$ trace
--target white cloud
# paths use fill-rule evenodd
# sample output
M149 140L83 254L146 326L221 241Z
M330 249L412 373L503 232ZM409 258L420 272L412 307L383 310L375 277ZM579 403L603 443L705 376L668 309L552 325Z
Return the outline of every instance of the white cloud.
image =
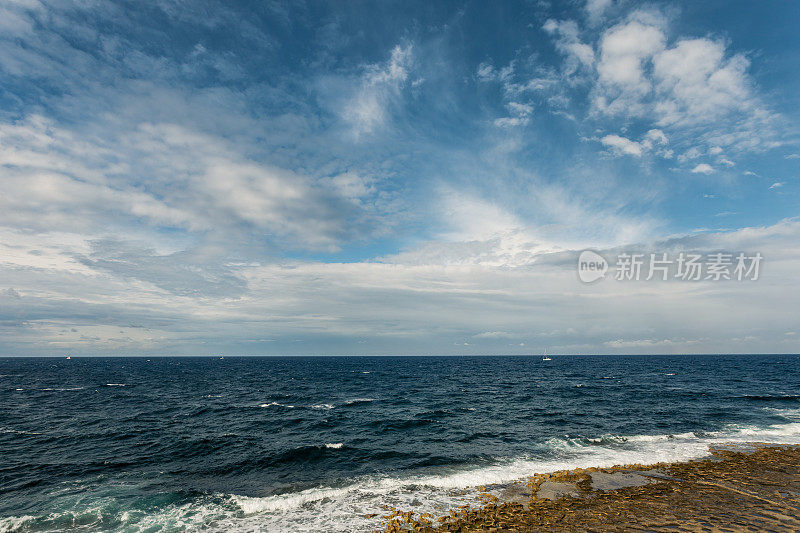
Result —
M644 23L639 20L631 20L625 23L615 26L604 33L600 41L600 60L597 66L598 82L592 104L601 112L611 114L623 113L636 115L644 112L644 99L653 91L653 83L645 73L645 63L665 47L666 38L661 29L654 25Z
M607 135L601 138L600 142L611 149L612 153L616 155L629 155L637 157L641 157L644 153L648 152L659 146L663 146L668 144L668 140L663 131L656 129L651 129L645 134L640 142L634 141L618 135ZM659 150L657 153L663 157L671 157L671 151Z
M361 204L369 197L377 192L374 179L368 177L362 176L354 172L350 171L327 178L320 179L320 183L328 186L342 196L357 204Z
M472 336L475 338L486 339L506 338L515 337L507 332L499 331L487 331Z
M534 109L532 105L523 103L515 102L510 102L506 105L513 113L519 116L526 116L530 114Z
M651 129L646 133L645 138L645 142L647 142L651 145L656 144L664 145L668 143L668 140L664 132L658 129Z
M630 155L638 157L642 155L643 148L641 144L626 138L616 135L607 135L600 139L602 144L611 148L614 153L621 155Z
M412 58L412 45L403 46L397 45L392 51L390 59L385 65L371 65L367 67L355 96L344 106L343 116L351 125L356 136L372 133L380 126L386 122L389 108L398 97L408 77Z
M496 127L505 128L523 126L529 123L529 117L502 117L494 120L493 123Z
M740 53L726 58L724 43L706 38L682 39L668 47L663 16L636 11L628 21L617 25L604 32L600 42L600 58L594 103L597 110L604 113L639 116L648 114L661 126L683 124L711 123L732 111L755 112L759 106L752 95L746 71L750 63Z
M488 347L507 347L509 337L522 340L533 350L579 344L578 353L687 351L702 352L741 351L735 338L755 337L763 348L778 349L786 331L796 330L793 312L800 281L794 274L800 269L800 221L788 220L774 226L687 236L641 248L641 252L669 250L728 250L761 251L766 261L759 282L618 282L608 279L591 286L581 284L575 276L576 251L537 251L532 260L518 266L442 263L433 255L427 263L379 262L331 263L292 261L276 264L237 265L234 276L246 283L246 292L232 299L223 292L208 294L189 291L176 294L105 269L82 272L44 271L0 266L5 287L14 287L21 299L0 295L0 344L5 352L16 350L34 354L77 349L87 353L150 353L154 351L177 353L300 353L361 353L365 350L389 353L445 353L456 339L481 339L469 353L485 353ZM615 250L599 249L607 257L614 257ZM298 338L306 339L302 346L291 343ZM9 325L24 319L24 328Z
M666 17L655 11L638 10L630 14L627 19L602 32L597 46L598 58L590 97L593 116L598 117L619 117L644 120L661 129L683 132L682 139L695 138L697 143L707 143L712 156L721 153L724 147L742 151L764 150L781 144L778 128L779 116L768 109L755 92L753 83L748 74L749 60L742 54L730 54L722 40L679 37L672 42L668 35L668 23ZM566 24L549 21L545 28L557 36L556 45L563 48L564 38L560 29ZM576 27L567 34L575 36L579 33ZM565 69L570 62L565 60Z
M38 12L43 12L46 8L37 0L32 0L28 1L18 1L4 2L0 7L0 30L4 36L11 37L17 37L32 33L36 24L34 19L31 15Z
M696 159L702 156L703 152L697 147L691 147L682 154L678 156L678 161L682 163L691 160Z
M681 40L673 47L662 51L653 58L653 74L657 84L657 91L662 97L654 105L661 124L713 122L731 110L746 110L753 105L746 74L749 63L744 56L738 54L729 58L725 58L725 45L719 42L703 38Z
M613 0L587 0L586 3L585 8L590 24L596 24L601 20L605 13L613 4Z
M557 21L550 19L543 25L543 29L556 37L555 43L557 50L563 54L566 58L564 69L565 76L570 76L581 68L589 68L593 66L595 62L595 55L592 47L580 40L578 24L573 21Z
M775 182L768 188L772 189L779 188L784 186L784 183L782 182Z
M480 265L488 267L517 267L533 265L540 254L578 247L599 247L629 242L638 242L651 238L661 222L648 216L629 216L622 208L593 203L597 196L580 199L571 189L535 182L528 193L522 195L519 212L515 212L507 204L491 201L478 195L443 187L438 194L439 222L434 227L441 228L432 241L419 244L398 253L379 258L386 263L412 265L438 264L445 265ZM623 199L617 194L615 198L619 203Z
M671 339L662 339L660 340L654 339L626 340L620 339L604 342L605 346L616 349L629 349L652 348L669 348L677 345L682 347L686 347L701 342L700 340L691 340L679 339L675 340Z
M20 293L13 288L7 288L9 289L0 290L0 297L5 297L10 298L19 299L22 297Z
M528 124L530 120L530 116L534 109L532 105L518 102L513 102L513 101L506 104L511 116L499 118L493 121L494 125L498 127L508 127L523 126Z
M694 167L691 171L693 173L700 173L708 175L714 173L715 169L706 163L700 163Z
M483 81L487 81L491 80L495 78L495 72L493 66L487 63L480 63L476 72L479 79Z
M133 131L121 131L102 141L91 142L38 116L32 116L13 124L0 124L0 157L4 178L0 185L0 225L15 228L25 227L45 232L51 231L94 232L100 221L114 222L117 227L142 223L147 227L180 228L189 231L243 236L252 231L262 232L293 247L333 250L358 225L359 201L375 192L354 177L340 176L318 181L294 172L251 160L237 152L226 140L198 133L174 124L142 124Z

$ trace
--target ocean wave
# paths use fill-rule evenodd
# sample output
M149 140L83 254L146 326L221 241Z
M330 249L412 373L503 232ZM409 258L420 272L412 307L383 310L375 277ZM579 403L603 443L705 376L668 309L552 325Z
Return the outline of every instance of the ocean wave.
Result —
M325 499L338 499L346 497L351 493L352 489L348 488L316 488L277 496L265 497L252 497L236 495L230 495L231 500L247 515L272 512L293 511L307 504Z
M0 433L6 434L29 435L42 435L42 432L27 431L23 430L18 430L6 428L0 428Z
M329 404L316 404L311 406L312 409L333 409L335 405Z
M265 453L252 456L246 459L215 466L208 474L215 476L229 476L235 474L244 474L291 465L295 468L299 465L311 465L323 462L345 446L342 442L303 445L270 453Z
M367 403L375 401L375 399L373 398L354 398L344 402L344 405L349 406L355 405L363 403Z
M263 408L276 407L280 407L287 408L291 409L295 407L294 405L282 404L272 401L274 402L264 403L259 405L258 407Z
M784 401L791 402L800 401L800 395L744 395L743 398L754 401Z
M800 408L793 408L789 409L785 408L780 409L782 408L765 407L764 410L769 413L783 418L788 420L799 421L800 419Z
M30 523L38 519L37 517L32 515L24 515L20 516L14 516L0 519L0 533L9 533L21 531Z
M786 423L761 426L732 424L712 432L690 432L670 434L652 434L572 436L551 439L533 447L530 453L524 456L495 459L492 464L480 466L439 465L423 473L399 475L376 475L353 478L338 486L322 486L288 493L260 497L228 493L205 494L164 503L158 510L130 509L119 513L111 503L105 502L96 518L85 508L70 512L96 528L129 531L150 531L180 529L203 529L213 531L248 531L347 532L372 531L380 526L376 519L367 519L364 515L384 512L384 506L412 509L419 513L428 512L440 516L457 507L478 502L478 492L463 494L460 489L501 484L523 479L530 475L589 466L604 467L625 464L691 460L708 456L708 446L750 442L800 444L800 424L797 420L798 410L769 409L771 413L786 417ZM20 516L0 519L0 533L33 529L57 530L56 524L65 523L71 515L55 513L47 517ZM336 442L290 450L273 460L303 460L315 454L335 453L344 447L343 443ZM254 464L242 465L250 470Z
M91 500L80 498L70 510L55 510L43 516L25 515L0 519L0 533L31 531L96 530L134 532L157 531L174 531L207 529L218 521L228 522L243 514L228 495L204 495L188 501L173 494L165 494L156 498L164 505L155 513L151 512L153 502L143 501L137 506L125 506L124 502L112 497L102 497Z
M439 474L387 477L363 477L344 487L321 487L284 495L259 498L231 496L252 522L268 530L285 520L292 524L292 531L368 531L377 527L374 521L362 521L360 517L367 513L381 513L383 504L442 516L449 510L469 502L472 496L463 494L459 489L509 483L534 474L591 466L604 467L636 463L645 464L663 461L685 461L702 458L709 454L709 446L744 442L800 443L800 422L761 427L732 425L718 432L690 432L675 434L635 435L611 435L581 439L564 438L547 442L543 449L524 457L498 459L495 464L479 467L448 468Z

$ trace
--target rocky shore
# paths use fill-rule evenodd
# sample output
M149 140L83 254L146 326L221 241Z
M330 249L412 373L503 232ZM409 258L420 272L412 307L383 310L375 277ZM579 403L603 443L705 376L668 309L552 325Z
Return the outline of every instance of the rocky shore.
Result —
M800 531L800 447L754 444L711 448L709 458L683 463L664 463L583 469L536 475L527 480L503 486L479 487L483 504L479 506L465 506L444 516L419 515L407 510L392 509L380 517L385 525L382 530L388 533L404 531L439 532L658 531L708 531L723 532L746 531Z

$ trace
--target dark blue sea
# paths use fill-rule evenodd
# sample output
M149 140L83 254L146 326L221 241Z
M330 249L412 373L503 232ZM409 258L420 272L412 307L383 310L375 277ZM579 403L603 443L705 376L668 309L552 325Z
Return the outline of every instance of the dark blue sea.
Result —
M534 473L573 467L691 459L706 456L709 443L759 441L800 443L800 356L752 356L553 356L550 362L538 357L392 357L34 358L0 359L0 531L176 531L206 529L224 531L369 531L380 523L363 515L382 512L385 505L438 513L471 500L458 489L513 481Z

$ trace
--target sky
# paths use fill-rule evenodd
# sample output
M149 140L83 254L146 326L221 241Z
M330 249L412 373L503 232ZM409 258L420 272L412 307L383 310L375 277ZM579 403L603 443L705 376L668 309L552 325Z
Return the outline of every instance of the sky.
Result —
M578 0L511 2L261 2L185 0L111 1L4 0L0 2L0 355L534 354L797 353L800 349L797 302L800 297L800 97L799 2ZM677 255L683 251L762 254L758 280L615 280L613 263L623 251ZM591 248L611 263L608 277L583 284L576 273L579 252Z

